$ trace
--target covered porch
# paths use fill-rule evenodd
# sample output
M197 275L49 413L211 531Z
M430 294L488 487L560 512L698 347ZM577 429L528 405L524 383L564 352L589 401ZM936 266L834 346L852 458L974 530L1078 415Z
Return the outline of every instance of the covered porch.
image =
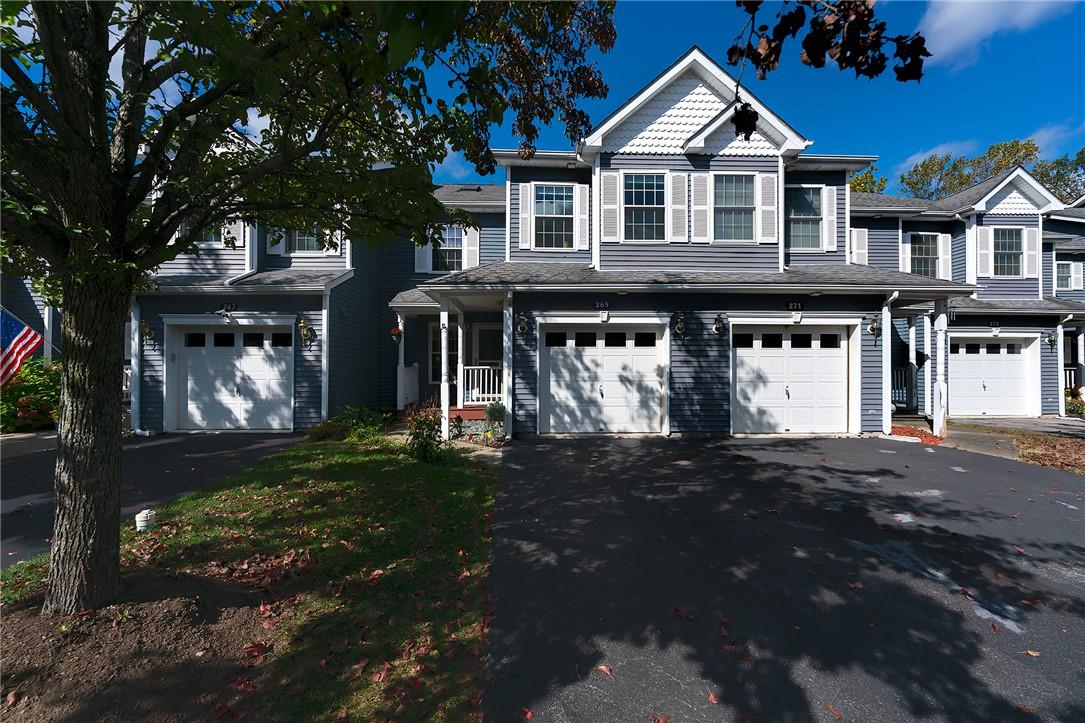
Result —
M511 409L511 370L512 306L511 293L499 292L433 297L418 289L413 289L397 295L389 305L396 314L398 337L398 356L396 376L396 408L402 410L415 403L433 401L441 407L443 437L448 438L452 420L485 420L487 406L498 401L507 410Z

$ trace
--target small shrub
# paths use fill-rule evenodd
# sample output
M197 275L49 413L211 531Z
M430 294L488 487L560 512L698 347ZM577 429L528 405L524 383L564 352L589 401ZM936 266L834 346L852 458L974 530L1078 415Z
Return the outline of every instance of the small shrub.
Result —
M1085 401L1079 398L1071 398L1066 401L1066 412L1068 415L1085 416Z
M316 441L343 440L347 435L349 428L341 421L337 419L332 419L320 423L309 429L307 433L307 438L311 441Z
M0 427L4 432L25 431L53 427L59 416L60 375L61 365L41 358L25 359L19 374L0 390Z
M394 412L386 408L375 408L346 406L335 419L347 428L346 438L357 443L371 442L382 436L385 430L391 425L395 418Z
M484 438L487 445L494 445L498 437L504 437L503 433L499 435L498 430L498 425L502 425L502 432L504 432L504 427L507 415L507 410L501 401L494 401L487 405L486 410L486 420L484 434Z
M420 461L430 463L439 461L441 457L442 444L441 435L441 411L439 407L431 403L410 406L407 411L406 420L408 431L406 447L408 454Z

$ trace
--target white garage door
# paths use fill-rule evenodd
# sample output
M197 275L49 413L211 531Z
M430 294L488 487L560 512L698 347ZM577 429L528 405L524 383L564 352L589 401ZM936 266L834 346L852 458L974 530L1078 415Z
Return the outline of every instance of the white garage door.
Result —
M847 431L847 336L844 327L748 327L736 326L732 334L732 347L734 351L732 428L735 433L843 433Z
M212 327L183 330L179 374L179 426L183 429L290 429L292 425L292 398L293 331L288 328L266 328L228 329Z
M1026 366L1027 340L990 337L986 338L962 338L951 341L949 359L949 413L958 416L1019 416L1027 414L1027 397Z
M607 433L661 432L664 397L663 331L651 328L590 327L552 328L544 326L541 333L539 396L540 431L544 433Z

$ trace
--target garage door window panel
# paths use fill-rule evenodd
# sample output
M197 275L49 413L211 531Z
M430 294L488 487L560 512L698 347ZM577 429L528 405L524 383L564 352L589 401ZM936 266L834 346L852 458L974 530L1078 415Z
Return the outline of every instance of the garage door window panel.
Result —
M657 342L656 333L652 332L636 332L634 335L634 347L640 348L655 347Z
M626 346L626 332L606 332L604 335L604 346L609 348L622 347Z
M245 332L242 336L242 344L244 347L255 348L262 348L264 345L264 341L265 335L261 332Z
M564 347L567 345L568 337L565 332L546 332L544 338L545 347Z
M290 332L273 332L271 335L271 345L278 348L285 347L292 347L293 334Z
M235 336L233 332L216 332L213 336L213 345L218 348L229 347L235 347Z
M184 342L185 347L206 347L206 335L202 333L198 333L188 332L190 333L185 333Z

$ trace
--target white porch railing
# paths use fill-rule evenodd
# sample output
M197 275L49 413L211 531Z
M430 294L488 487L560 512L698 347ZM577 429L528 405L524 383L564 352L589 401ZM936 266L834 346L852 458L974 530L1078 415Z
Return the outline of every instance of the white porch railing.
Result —
M1081 382L1078 378L1078 369L1075 367L1064 367L1064 387L1072 389L1081 385Z
M892 369L891 401L898 408L911 409L916 407L915 386L911 367L897 367Z
M464 405L485 405L503 399L502 388L502 381L503 375L501 366L463 366L464 388L463 394Z

